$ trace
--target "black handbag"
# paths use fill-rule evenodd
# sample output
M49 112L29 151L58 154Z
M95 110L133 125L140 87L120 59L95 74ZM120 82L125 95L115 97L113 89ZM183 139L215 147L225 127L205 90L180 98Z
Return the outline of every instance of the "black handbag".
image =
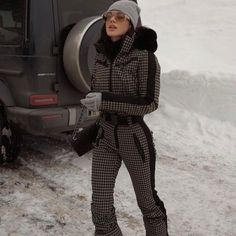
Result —
M99 127L99 124L96 122L80 130L80 126L84 113L85 109L83 106L80 117L77 123L72 136L70 143L74 150L78 155L79 156L81 156L93 149L96 139Z

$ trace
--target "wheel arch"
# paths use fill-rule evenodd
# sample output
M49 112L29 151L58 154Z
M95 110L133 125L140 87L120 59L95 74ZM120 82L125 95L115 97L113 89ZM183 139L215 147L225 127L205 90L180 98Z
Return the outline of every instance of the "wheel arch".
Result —
M4 107L10 106L14 106L15 104L15 102L12 95L10 90L6 84L1 80L1 79L0 77L0 107L3 106L3 107L6 106Z

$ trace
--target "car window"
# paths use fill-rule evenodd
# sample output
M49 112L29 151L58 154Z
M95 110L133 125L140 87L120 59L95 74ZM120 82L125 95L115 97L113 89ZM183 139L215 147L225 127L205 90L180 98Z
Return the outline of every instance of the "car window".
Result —
M0 9L0 44L3 45L17 45L21 43L24 37L25 15L25 1L23 0L5 0L3 1L1 0Z

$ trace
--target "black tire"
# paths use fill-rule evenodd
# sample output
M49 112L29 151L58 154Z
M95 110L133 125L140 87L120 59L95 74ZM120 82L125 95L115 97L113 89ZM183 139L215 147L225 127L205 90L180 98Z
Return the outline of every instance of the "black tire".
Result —
M17 131L16 129L15 129L9 124L4 115L3 112L0 111L0 164L12 162L16 160L20 152L22 140L21 136Z

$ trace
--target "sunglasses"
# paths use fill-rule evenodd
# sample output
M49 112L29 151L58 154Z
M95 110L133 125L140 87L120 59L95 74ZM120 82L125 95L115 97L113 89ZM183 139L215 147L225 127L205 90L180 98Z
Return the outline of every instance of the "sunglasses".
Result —
M103 19L106 21L110 21L112 18L113 16L117 22L121 23L125 21L126 18L129 22L130 20L130 18L128 16L121 12L114 13L112 12L108 12L103 15Z

